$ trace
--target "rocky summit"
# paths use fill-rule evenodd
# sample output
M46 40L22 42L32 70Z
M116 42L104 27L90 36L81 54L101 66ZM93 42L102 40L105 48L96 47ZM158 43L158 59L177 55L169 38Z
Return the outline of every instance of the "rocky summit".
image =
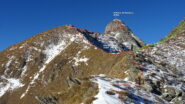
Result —
M147 45L132 32L127 25L120 20L116 19L107 24L104 33L93 32L85 29L81 29L71 25L66 25L54 28L36 35L27 40L12 46L1 52L0 53L0 104L185 104L185 51L184 53L185 47L185 21L183 21L166 37L159 42L153 45Z

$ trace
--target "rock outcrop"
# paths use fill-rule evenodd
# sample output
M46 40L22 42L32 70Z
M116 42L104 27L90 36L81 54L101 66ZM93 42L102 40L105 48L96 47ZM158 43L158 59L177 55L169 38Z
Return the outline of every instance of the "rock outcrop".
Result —
M139 48L145 45L145 43L135 35L134 34L125 23L118 19L115 19L112 21L106 26L105 33L112 33L112 34L118 41L119 42L123 44L124 44L129 47L128 45L131 44L129 45L133 45L134 50L135 48Z

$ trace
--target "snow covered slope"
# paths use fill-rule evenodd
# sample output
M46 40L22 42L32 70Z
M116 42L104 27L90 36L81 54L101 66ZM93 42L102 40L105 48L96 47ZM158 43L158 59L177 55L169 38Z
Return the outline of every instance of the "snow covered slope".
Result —
M105 76L99 75L98 76L94 76L92 80L93 81L96 83L98 83L99 89L99 90L98 94L94 97L97 98L97 99L93 101L93 104L132 104L130 103L137 104L168 104L166 101L157 96L157 95L150 92L146 91L139 85L134 82L126 81L124 81L124 79L113 78L109 78L104 75Z

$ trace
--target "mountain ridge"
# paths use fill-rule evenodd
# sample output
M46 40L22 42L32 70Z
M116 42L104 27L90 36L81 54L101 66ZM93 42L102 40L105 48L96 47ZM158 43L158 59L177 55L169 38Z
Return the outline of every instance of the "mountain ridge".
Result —
M184 71L178 67L174 68L173 64L169 63L169 59L173 62L177 59L184 65L183 58L184 53L180 51L183 50L183 37L178 40L175 40L170 43L162 44L144 49L140 51L135 52L134 49L140 48L145 45L142 41L138 40L132 36L132 32L130 29L126 30L120 30L119 25L112 26L118 28L119 31L113 31L107 34L98 33L75 27L71 25L64 25L38 34L23 42L8 48L0 53L0 104L11 104L15 102L18 104L94 104L107 104L106 102L114 104L121 103L135 103L133 104L144 103L148 104L155 103L159 103L163 104L176 103L183 104L185 94L184 89L185 84L183 81L184 76L180 74ZM181 45L180 50L176 53L169 49L176 49L178 45ZM177 58L171 58L173 55L177 55ZM182 31L179 36L183 36L184 36ZM171 43L180 42L177 44L173 44ZM163 50L163 49L169 50L167 52ZM171 48L167 45L171 44ZM107 26L113 27L108 24Z

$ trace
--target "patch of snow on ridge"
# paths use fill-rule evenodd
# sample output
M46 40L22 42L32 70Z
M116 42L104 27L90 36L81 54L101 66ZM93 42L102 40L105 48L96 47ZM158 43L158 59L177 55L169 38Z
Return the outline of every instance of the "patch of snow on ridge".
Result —
M110 82L97 78L95 82L98 83L99 91L99 93L95 96L97 99L93 101L93 104L122 104L122 102L118 97L120 96L118 94L114 95L109 95L105 92L107 91L114 90L118 91L121 90L117 88L113 86L112 86Z
M88 65L87 61L90 59L85 57L86 56L80 57L81 52L86 49L88 48L84 47L81 51L78 51L78 52L74 58L73 57L74 63L75 67L76 66L80 65L78 64L83 62L87 65Z
M114 32L111 33L116 35L115 36L114 35L115 39L119 39L120 35L120 33L118 32L114 33Z
M84 62L87 66L89 64L85 63L90 59L85 57L81 58L74 57L75 62L75 66L78 66L80 62Z
M119 46L119 44L115 38L114 40L114 37L110 35L106 35L102 34L104 35L98 35L98 36L97 40L103 44L103 48L105 49L109 49L109 47L112 51L113 50L120 52L124 50Z
M20 49L24 48L27 44L26 43L24 44L19 47Z
M21 74L21 76L22 78L25 74L28 68L26 64L22 69L23 70Z
M6 81L6 83L0 82L0 97L4 95L7 91L11 91L16 89L20 87L23 87L25 85L21 83L19 79L11 78L7 78L3 76L1 76L1 80L2 79Z
M69 44L67 45L68 44L64 41L62 41L57 44L59 45L55 45L53 44L49 45L47 49L42 52L46 55L46 59L45 63L47 64L57 56L60 52L66 48Z
M8 50L12 51L18 48L15 46L12 47Z
M5 74L6 76L9 69L9 67L12 62L15 58L15 56L11 56L10 58L9 56L9 59L7 63L5 65L6 71L5 69Z
M147 91L142 87L138 85L134 82L128 81L124 81L124 79L113 78L109 78L106 76L99 75L97 76L93 76L91 80L92 81L98 84L99 91L98 93L95 97L96 99L91 103L94 104L168 104L167 102L162 99L158 96L152 93ZM110 92L112 93L107 93ZM123 94L125 95L122 95Z

